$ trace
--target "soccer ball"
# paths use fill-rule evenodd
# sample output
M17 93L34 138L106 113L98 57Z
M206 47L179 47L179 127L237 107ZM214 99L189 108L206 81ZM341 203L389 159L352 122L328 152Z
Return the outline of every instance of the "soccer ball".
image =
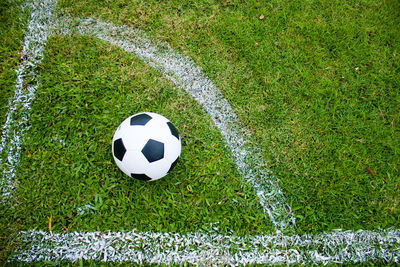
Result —
M113 137L112 146L112 151L114 159L117 165L124 173L133 178L146 181L158 180L168 174L176 164L179 158L181 151L181 140L177 130L171 122L161 115L154 113L146 112L144 113L139 113L129 117L123 121L117 129Z

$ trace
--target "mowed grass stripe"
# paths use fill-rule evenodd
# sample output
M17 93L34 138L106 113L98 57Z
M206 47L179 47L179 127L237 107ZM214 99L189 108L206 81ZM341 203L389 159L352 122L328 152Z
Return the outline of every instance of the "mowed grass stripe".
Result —
M372 1L357 1L349 3L341 3L329 1L273 1L266 4L257 1L203 2L163 2L147 1L143 3L116 1L105 7L94 1L80 1L64 0L59 3L65 12L77 17L95 16L111 22L140 28L169 43L173 48L190 57L202 68L232 106L245 128L251 131L254 141L262 150L266 164L280 180L284 192L296 214L299 230L317 232L336 228L353 229L363 228L374 229L381 227L399 226L398 186L399 168L399 90L399 19L396 12L400 7L397 1L376 2Z
M16 220L23 223L25 229L48 229L48 219L52 216L52 230L57 232L64 231L127 230L135 228L142 230L184 232L210 228L212 223L217 223L222 231L231 231L240 234L271 232L273 228L265 219L260 205L250 186L242 180L229 156L218 129L213 127L207 115L190 96L171 84L156 72L133 56L90 37L72 37L58 36L52 38L48 43L44 62L41 66L41 86L33 103L30 121L32 126L18 170L19 183L16 196L21 205L14 212ZM149 110L165 115L177 126L181 133L183 145L181 160L170 175L155 183L146 183L135 181L121 173L113 162L110 144L114 131L122 119L134 113Z

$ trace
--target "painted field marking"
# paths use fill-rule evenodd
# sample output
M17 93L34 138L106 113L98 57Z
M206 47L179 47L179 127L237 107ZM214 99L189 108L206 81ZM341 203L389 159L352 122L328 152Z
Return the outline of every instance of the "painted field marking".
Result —
M262 235L241 237L214 233L197 232L184 234L173 233L139 232L134 230L130 232L112 232L104 233L98 232L84 233L76 232L60 234L55 234L39 231L20 232L22 243L20 249L15 252L12 260L25 262L46 261L58 261L65 260L75 262L79 260L93 260L109 262L119 262L124 261L140 264L144 263L167 264L180 264L185 263L205 265L274 264L288 264L292 263L303 264L354 263L381 260L388 262L400 262L400 230L367 231L363 230L355 231L337 231L313 235L293 235L289 236L275 235Z
M36 231L20 232L21 244L10 260L30 262L45 260L55 261L66 260L92 259L102 261L129 261L139 263L185 263L228 264L232 265L251 263L323 263L362 262L376 260L399 262L400 254L400 230L360 231L337 231L312 235L307 234L286 236L282 235L235 236L201 232L183 234L173 233L138 232L134 231L128 232L110 232L106 233L94 232L84 233L76 232L57 234ZM45 42L52 33L49 28L56 23L65 25L60 28L62 33L67 34L70 30L68 26L71 20L60 20L56 22L52 20L52 11L56 3L56 0L45 0L39 3L29 2L28 6L33 9L27 35L25 39L22 62L18 72L16 90L3 131L0 148L0 153L7 153L8 158L1 182L1 199L8 199L16 182L15 169L18 163L22 142L29 128L28 123L30 105L38 85L36 67L42 59ZM148 43L126 42L113 34L107 35L98 31L99 37L104 34L103 38L111 44L113 40L127 46L125 50L136 48L133 53L152 66L157 68L176 84L192 94L191 90L201 98L201 81L206 83L206 93L214 94L212 100L219 104L210 106L209 114L221 131L226 131L224 138L236 138L240 145L231 147L235 140L226 140L233 153L248 153L248 149L240 135L246 136L237 127L237 117L232 114L218 111L225 108L230 112L231 108L212 84L203 75L199 78L178 75L187 68L196 70L202 75L202 71L191 62L179 61L179 57L188 60L170 50L169 59L177 61L178 66L167 67L158 61L163 52ZM76 29L72 29L71 33L97 30L92 24L104 26L103 22L87 19L76 19L80 22ZM234 156L239 168L254 166L249 163L248 156ZM140 34L140 32L109 24L111 30L120 30L125 34ZM207 99L197 100L204 106L208 106ZM258 183L263 186L259 181L249 181L253 186ZM265 191L261 191L259 195L261 202ZM145 54L154 51L154 58ZM134 35L135 40L142 38ZM267 174L260 177L271 177ZM143 56L139 51L145 51ZM290 219L288 225L292 225Z
M31 103L35 96L36 91L39 85L37 67L42 60L44 47L48 37L50 36L50 28L53 23L53 8L55 5L54 1L44 1L37 4L26 2L23 8L27 8L31 9L30 19L24 39L24 43L21 54L21 63L17 71L17 76L15 90L13 99L9 101L9 110L6 115L6 121L2 129L2 133L0 145L0 166L1 170L0 187L0 202L7 201L14 190L16 181L16 173L15 169L19 161L23 140L30 127L28 123ZM5 162L2 162L2 155L7 155Z
M251 184L257 195L265 213L267 213L277 232L285 231L295 226L295 218L281 190L275 177L264 170L262 158L256 149L245 141L250 139L245 131L239 127L240 123L233 109L213 83L204 75L201 69L189 58L177 53L166 44L149 39L144 32L123 26L118 26L92 19L76 19L63 19L60 27L61 33L68 34L74 33L96 37L133 54L161 72L164 76L191 95L208 113L220 131L231 152L239 171L246 181Z
M31 49L30 53L35 60L26 59L21 66L29 65L34 69L43 57L43 49L45 42L50 35L58 33L65 34L77 33L77 34L93 36L117 46L128 52L133 54L140 58L151 66L157 69L177 86L182 88L198 101L209 114L221 133L232 154L238 169L247 182L251 184L254 189L265 212L269 217L277 232L289 230L295 226L295 218L278 184L278 180L263 170L263 163L259 153L246 142L246 132L239 127L240 123L230 105L211 81L207 79L200 68L194 64L192 60L175 52L166 44L151 40L141 31L90 19L52 18L52 10L57 2L46 0L37 5L31 4L33 10L28 28L28 37L25 41ZM19 160L21 145L26 132L29 128L28 120L30 105L38 86L37 73L33 71L31 75L36 84L31 89L29 94L24 95L23 86L25 75L17 75L20 81L20 90L17 90L13 102L19 104L19 96L23 95L26 100L26 110L10 109L2 138L2 145L0 152L6 147L8 148L8 170L3 171L2 185L3 197L10 194L16 181L15 168ZM24 115L22 122L13 118L20 114ZM41 37L34 43L35 34ZM13 123L16 130L9 132ZM51 25L57 28L51 30Z

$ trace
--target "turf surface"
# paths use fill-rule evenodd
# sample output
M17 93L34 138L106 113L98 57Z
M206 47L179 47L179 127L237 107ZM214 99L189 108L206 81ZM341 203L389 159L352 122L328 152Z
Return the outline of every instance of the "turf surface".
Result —
M19 63L19 54L22 48L22 44L24 31L24 24L26 24L28 12L22 9L21 6L22 1L0 0L0 76L0 119L1 127L4 123L8 109L8 102L14 91L16 78L16 69ZM0 131L1 134L2 129Z
M16 76L16 69L19 63L20 52L22 48L23 37L25 26L28 16L28 12L22 9L21 6L22 1L0 0L0 85L0 121L1 125L0 134L2 133L2 127L6 119L6 115L8 110L8 105L9 99L13 94L15 88ZM12 223L13 214L8 208L0 204L0 263L12 250L14 246L15 234L18 230L18 226Z
M265 163L280 180L280 185L296 216L298 233L327 231L334 228L357 229L399 228L400 88L399 62L400 42L400 3L394 0L382 1L270 1L266 3L255 1L111 1L89 1L60 0L59 4L63 14L78 17L92 17L145 30L153 37L169 43L173 48L190 57L201 67L233 107L244 127L252 133L254 143L262 150ZM41 66L41 87L32 108L32 126L19 169L20 185L17 192L17 205L11 209L2 209L1 228L13 231L30 228L48 229L50 216L53 231L76 230L128 230L134 227L142 230L191 231L218 221L222 231L226 227L237 233L271 233L271 224L262 219L261 209L250 189L239 177L219 134L207 116L191 98L135 58L94 39L55 37L48 44L45 61ZM177 126L184 138L182 159L169 179L146 185L125 178L113 163L109 151L112 134L120 119L144 110L163 113ZM2 1L0 26L2 42L0 57L0 120L4 122L8 99L12 94L22 37L24 16L17 7L18 2ZM10 233L3 229L1 233L2 251L12 248Z
M335 228L352 229L375 229L381 227L399 226L399 115L400 111L399 76L399 1L356 1L349 3L333 1L272 1L265 3L254 1L210 1L194 2L188 1L148 2L115 1L107 5L97 1L86 2L63 0L59 5L73 16L85 17L89 16L144 29L192 58L201 66L233 106L244 126L252 132L256 143L262 148L266 164L281 181L281 186L297 217L299 231L319 232Z
M218 222L218 227L240 234L254 233L272 230L271 225L263 219L262 209L252 189L240 178L218 131L207 115L194 100L180 89L174 87L158 73L134 57L90 37L53 37L48 44L42 69L41 86L33 103L30 121L32 127L19 168L17 193L20 204L14 215L29 228L46 230L51 216L53 231L127 230L131 229L176 232L194 231ZM180 161L171 174L159 181L151 183L134 180L120 172L113 161L111 150L112 136L121 121L132 114L149 110L167 116L182 132L183 152Z

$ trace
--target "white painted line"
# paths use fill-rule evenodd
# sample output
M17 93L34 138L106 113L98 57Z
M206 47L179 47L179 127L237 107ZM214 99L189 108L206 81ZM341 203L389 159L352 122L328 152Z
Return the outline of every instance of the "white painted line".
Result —
M352 262L354 263L379 260L398 263L400 259L400 230L358 231L338 231L313 235L265 235L240 237L215 233L196 232L187 234L143 232L114 232L102 233L98 232L84 233L77 232L58 234L35 231L21 232L21 244L9 261L31 262L45 260L51 261L89 259L104 261L127 261L137 263L177 263L226 264L233 265L255 263L286 263L320 264ZM77 31L81 34L89 34L119 46L141 58L152 66L158 69L177 85L185 89L205 108L221 131L234 156L239 169L256 190L263 206L278 230L287 229L294 225L293 215L280 190L276 179L259 169L262 164L261 159L250 157L254 149L245 144L246 134L238 126L238 121L230 106L215 87L194 64L190 59L177 54L167 46L160 50L159 43L155 44L141 32L88 19L79 21L79 25L70 32ZM38 85L36 68L43 57L43 47L50 34L50 25L67 25L62 27L63 34L69 31L67 20L52 21L52 12L56 0L45 0L39 3L29 2L28 6L33 9L24 45L22 62L17 74L16 92L10 106L0 145L0 154L6 153L8 157L0 179L1 200L8 199L16 181L15 171L19 158L22 143L28 129L29 110ZM105 26L109 32L98 28Z
M43 58L43 49L46 41L50 34L49 28L52 25L54 0L45 0L41 2L27 2L24 8L30 8L31 12L30 19L24 39L24 43L21 55L21 63L17 71L17 80L13 99L9 103L9 110L6 116L6 121L2 129L2 133L0 145L0 167L2 168L0 182L0 202L7 201L11 196L11 194L15 187L16 179L15 169L18 164L21 151L21 146L26 133L29 129L28 121L30 112L30 106L39 84L37 79L38 75L36 68ZM7 155L5 163L2 162L2 155Z
M400 230L364 231L336 231L313 235L294 235L290 236L274 235L265 235L241 237L201 232L183 234L173 233L140 232L134 231L128 232L114 232L102 233L98 232L84 233L78 232L59 234L37 231L21 232L21 245L11 260L26 262L45 261L60 261L65 260L74 262L80 260L94 260L110 262L120 262L168 264L180 264L184 263L208 265L269 264L288 264L292 263L303 264L354 263L381 260L387 262L400 262Z
M159 70L178 87L182 88L198 101L209 114L221 133L230 150L240 173L253 187L265 212L268 216L278 232L292 229L295 224L295 218L278 184L278 180L272 175L266 171L260 153L246 141L250 139L247 133L240 127L240 123L233 109L213 83L209 80L200 68L189 58L179 54L166 44L150 39L144 32L123 26L119 26L91 19L61 20L60 27L63 34L77 33L83 35L93 36L117 46L128 52L137 56L153 67Z
M71 21L59 19L57 23L63 33L76 32L86 35L91 35L119 46L125 50L136 55L155 68L160 69L163 74L178 86L183 88L190 94L204 107L220 130L226 142L230 149L240 172L255 190L263 208L278 232L293 228L295 220L291 210L275 178L264 170L261 158L255 149L246 144L246 133L239 126L240 124L232 108L213 84L190 59L174 52L168 45L153 41L146 37L143 32L90 19L78 20L79 24L72 27ZM13 190L16 181L15 168L18 163L22 142L26 132L29 128L28 120L30 105L38 86L36 67L43 57L43 47L50 34L49 26L57 24L52 19L52 10L57 2L48 0L47 1L31 3L32 12L24 47L23 54L26 58L19 67L15 95L7 115L7 120L4 126L0 149L0 154L4 152L8 154L0 185L2 200L7 199ZM35 82L30 86L23 86L27 78Z

